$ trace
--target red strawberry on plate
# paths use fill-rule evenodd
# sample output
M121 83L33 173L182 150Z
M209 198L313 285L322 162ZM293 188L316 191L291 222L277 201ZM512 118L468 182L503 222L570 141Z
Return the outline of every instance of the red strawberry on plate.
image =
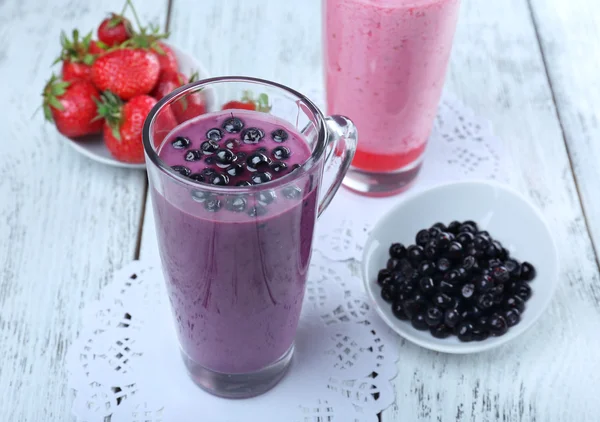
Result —
M128 100L136 96L147 94L151 92L158 81L160 69L159 61L154 53L148 49L127 47L108 52L97 59L92 67L92 80L98 89L102 91L111 91L123 100Z
M166 71L174 72L178 72L178 64L175 53L173 51L168 45L162 42L156 42L152 47L156 54L159 60L161 72L168 72Z
M253 97L252 93L249 91L244 91L241 101L235 100L230 101L226 103L222 106L222 110L233 109L240 109L264 112L269 112L271 108L267 94L260 94L256 100Z
M206 104L206 100L202 87L185 95L172 104L172 110L175 117L180 124L207 112ZM191 76L189 82L195 82L198 78L198 73L194 72Z
M98 39L107 46L109 47L121 44L131 38L133 31L130 21L121 14L112 13L111 15L102 21L97 30Z
M159 100L161 99L176 89L188 83L188 78L183 74L179 72L167 71L163 71L160 75L159 80L151 95L156 99Z
M91 80L91 72L92 66L96 59L97 55L103 51L91 38L93 34L90 33L80 39L78 30L74 29L72 33L72 39L69 39L63 31L60 36L62 48L60 56L56 59L54 63L58 63L62 61L62 79L65 81L72 81L80 79Z
M70 82L60 80L53 74L44 89L43 96L43 104L44 114L47 120L54 122L59 132L64 135L72 138L97 133L102 130L103 120L97 118L97 106L95 101L99 99L100 94L91 82L83 80L78 80Z

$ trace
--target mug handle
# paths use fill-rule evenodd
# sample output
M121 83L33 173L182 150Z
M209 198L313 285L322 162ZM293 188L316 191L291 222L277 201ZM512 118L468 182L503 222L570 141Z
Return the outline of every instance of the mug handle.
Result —
M341 162L335 174L335 178L327 190L320 203L318 209L318 218L323 213L330 203L341 185L346 174L349 168L357 148L358 136L356 127L352 121L345 116L337 115L333 115L325 118L325 122L328 130L328 143L326 147L329 150L326 157L324 172L330 171L334 166L334 157L341 157Z

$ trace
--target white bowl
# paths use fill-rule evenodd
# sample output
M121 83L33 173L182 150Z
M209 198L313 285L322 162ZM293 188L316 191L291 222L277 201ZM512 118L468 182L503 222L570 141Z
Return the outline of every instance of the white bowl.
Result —
M490 182L453 182L408 196L382 217L371 232L364 251L363 264L363 276L365 287L381 318L400 335L413 343L432 350L449 353L472 353L492 349L508 342L528 330L548 307L557 284L559 267L556 247L548 226L541 214L531 203L520 194L505 186ZM532 297L528 300L520 323L510 328L505 335L476 342L462 342L454 335L444 339L438 339L432 336L429 331L418 331L409 322L397 319L392 313L391 306L380 297L381 289L376 282L378 271L386 266L389 256L388 249L392 243L414 244L416 234L420 229L432 226L436 222L447 224L453 220L472 220L478 223L480 230L488 230L491 236L500 241L517 260L531 262L537 270L536 278L530 283Z
M137 164L122 162L114 158L106 147L102 138L102 134L85 136L80 139L74 139L60 135L65 142L78 152L96 161L109 165L117 167L139 169L145 169L145 163ZM192 72L197 71L201 80L209 77L208 73L202 64L192 56L178 48L170 44L168 44L172 49L176 56L179 66L180 71L185 75L189 76ZM212 97L207 97L207 101L211 101Z

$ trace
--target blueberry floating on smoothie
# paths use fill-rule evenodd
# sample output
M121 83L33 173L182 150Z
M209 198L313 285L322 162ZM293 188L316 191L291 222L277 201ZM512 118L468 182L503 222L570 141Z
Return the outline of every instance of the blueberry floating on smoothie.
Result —
M198 173L194 173L196 174L192 174L188 177L191 179L198 182L205 182L205 178L202 174Z
M247 199L241 196L237 196L239 197L228 198L226 201L226 209L235 212L242 212L246 209L247 205Z
M248 169L251 171L255 171L261 169L269 167L270 162L269 158L265 155L261 153L254 153L249 156L246 161Z
M214 156L207 156L204 161L207 165L211 165L215 164L216 161Z
M244 167L240 164L234 164L230 166L224 171L226 172L228 176L233 177L237 177L241 175L244 171Z
M237 159L234 153L231 151L227 149L221 149L221 150L216 151L215 158L217 165L225 167L231 164Z
M223 186L229 184L229 177L224 174L216 173L212 175L210 179L210 183L214 185Z
M202 154L200 151L196 150L188 150L185 154L184 159L189 162L193 162L202 159Z
M188 176L191 174L191 170L188 168L184 166L180 165L176 165L171 167L173 170L179 173L184 176Z
M442 339L453 335L463 342L483 341L492 336L502 336L512 327L520 323L526 304L533 294L529 282L535 278L536 271L533 265L525 261L521 263L497 240L486 231L481 231L475 221L453 221L447 226L440 222L427 229L419 230L415 237L415 243L407 246L394 242L389 249L389 258L385 268L380 270L377 277L377 284L382 287L381 296L392 305L392 314L400 320L410 322L415 329L422 330L428 328L432 336Z
M219 148L218 144L215 142L211 140L207 141L205 141L201 144L200 149L204 155L211 155L215 153Z
M231 117L231 118L226 119L223 123L222 127L226 132L231 133L240 133L244 126L244 123L239 118L235 117Z
M268 172L255 172L251 177L252 182L255 184L260 184L268 182L272 180L272 175Z
M216 174L216 170L215 170L211 168L204 168L201 172L201 173L205 178L209 179L212 175Z
M285 130L281 129L277 129L271 133L272 140L279 143L285 142L288 138L288 134Z
M252 184L248 181L242 180L244 181L238 181L235 185L235 186L242 187L252 186Z
M223 138L223 134L221 130L218 128L213 128L206 132L206 138L213 141L218 142Z
M240 144L238 140L234 139L231 139L227 141L226 140L225 147L231 150L233 150L239 148Z
M191 143L189 139L190 138L179 136L172 141L171 145L176 149L184 149L189 147Z
M264 138L264 133L261 129L255 128L247 128L242 135L242 141L246 144L255 144L257 143Z
M289 158L291 154L290 150L287 147L281 146L275 148L272 152L272 156L277 160L284 160Z
M287 169L287 165L285 163L281 162L275 162L270 165L270 169L275 173L279 173Z

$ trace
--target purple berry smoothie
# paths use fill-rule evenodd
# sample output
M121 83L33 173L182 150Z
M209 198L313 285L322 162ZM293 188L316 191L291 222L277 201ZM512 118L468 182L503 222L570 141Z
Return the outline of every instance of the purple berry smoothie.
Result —
M193 363L212 371L230 374L248 373L258 371L277 361L290 349L293 343L303 299L316 219L317 184L307 177L293 186L270 189L268 183L292 172L310 157L311 152L304 137L286 122L265 113L237 110L202 115L181 125L168 135L159 150L159 157L167 164L197 183L198 191L165 187L152 195L161 255L171 303L183 352ZM229 186L265 183L265 188L251 195L211 195L201 188L207 184Z

